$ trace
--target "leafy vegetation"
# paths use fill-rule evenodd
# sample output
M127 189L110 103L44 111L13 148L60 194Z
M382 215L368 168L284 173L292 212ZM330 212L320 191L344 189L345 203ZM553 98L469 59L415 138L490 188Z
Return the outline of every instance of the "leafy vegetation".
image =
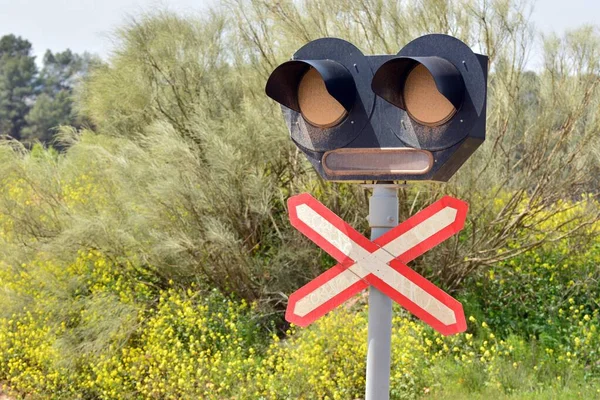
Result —
M24 39L13 35L6 35L0 38L0 135L21 141L30 145L38 141L50 145L58 127L62 125L83 126L85 121L77 115L73 109L73 90L78 82L91 66L99 64L99 60L90 54L78 55L68 50L58 53L52 53L49 49L44 56L42 69L39 73L32 51L31 43Z
M352 399L361 397L364 387L367 304L363 296L331 313L307 329L290 328L284 340L266 329L270 324L265 322L255 304L225 299L218 291L206 292L193 285L186 289L167 283L169 287L161 289L128 274L126 266L119 266L97 251L81 252L67 268L48 262L22 266L17 270L3 269L2 280L5 284L1 300L8 308L0 320L0 376L14 391L35 398L308 398ZM502 398L520 393L529 394L530 398L570 398L600 394L597 357L600 338L597 293L580 304L571 297L567 300L568 308L555 312L553 324L567 328L558 335L549 330L543 336L528 336L519 329L495 328L492 324L470 315L468 333L450 337L442 337L396 308L393 324L392 399L423 397L438 398L483 398L490 395ZM561 267L556 274L557 279L567 279L571 274ZM497 277L489 277L484 283L493 284ZM9 309L16 306L19 311L9 315ZM595 248L588 256L600 257ZM514 281L509 279L503 284L514 287ZM529 267L526 261L515 268ZM545 271L538 265L530 270ZM493 299L494 293L480 299Z
M323 183L289 140L278 109L262 92L269 72L305 42L324 35L346 38L368 53L393 53L413 37L434 31L455 35L490 56L488 139L448 185L419 184L401 190L401 214L406 217L448 192L472 204L465 230L411 265L462 300L469 319L469 331L446 339L396 308L393 336L392 398L566 398L599 396L599 305L600 217L597 199L600 41L594 29L585 27L562 36L544 38L544 66L534 73L523 67L535 33L525 18L528 5L507 0L494 2L428 0L417 4L364 0L352 2L330 0L269 2L242 0L226 2L203 17L185 17L162 11L140 16L119 30L117 48L107 64L94 66L76 94L76 118L88 119L93 129L59 118L50 109L73 109L67 101L76 55L49 54L42 74L47 84L29 113L2 120L7 130L63 124L57 140L66 151L5 141L0 147L0 363L0 380L16 397L69 399L160 398L307 398L354 399L363 396L367 305L361 295L305 330L288 326L281 317L289 294L332 264L330 259L294 230L287 221L286 198L307 190L359 230L366 231L366 193L359 185ZM22 42L21 65L31 65L26 43ZM28 83L36 71L19 71Z

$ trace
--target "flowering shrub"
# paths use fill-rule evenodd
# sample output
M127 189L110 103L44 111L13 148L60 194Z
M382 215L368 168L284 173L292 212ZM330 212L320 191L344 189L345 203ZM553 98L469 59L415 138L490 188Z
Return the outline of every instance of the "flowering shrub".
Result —
M287 333L291 336L285 341L274 340L261 364L257 379L261 384L262 391L255 393L270 399L281 398L307 398L352 399L364 396L367 338L367 322L366 313L347 309L342 307L321 319L308 329L297 330L293 329ZM391 382L392 398L412 397L420 391L427 379L428 358L422 333L425 329L422 325L398 314L393 318Z
M134 397L151 398L321 398L342 399L359 397L364 390L364 381L367 327L365 313L343 308L329 314L310 328L301 331L291 328L287 339L282 341L276 334L267 335L257 321L252 306L227 300L214 291L209 297L200 297L198 291L169 289L160 292L157 307L146 309L138 314L139 329L124 343L114 339L100 354L89 353L79 355L73 365L62 366L65 361L56 345L78 329L77 324L90 317L90 310L82 310L78 321L53 327L52 316L25 311L20 320L0 319L2 328L0 352L0 377L17 393L43 397L50 394L66 398L76 398L84 394L95 397L109 399ZM398 395L393 398L413 397L425 383L428 360L422 325L397 315L394 319L393 340L392 388ZM82 263L81 258L74 265Z
M45 283L25 271L11 275L4 264L2 280L12 299L27 297L34 299L19 312L0 318L0 380L5 381L16 395L34 398L119 398L310 399L314 398L347 399L360 398L364 390L367 325L365 303L353 308L341 307L306 329L290 328L283 339L274 334L268 334L259 322L255 306L226 299L216 291L207 295L196 288L183 289L174 287L157 291L118 272L117 266L97 251L81 252L76 260L66 268L59 268L53 263L34 263L28 267L37 273L43 271L57 283L70 277L78 281L70 293L80 301L86 297L99 301L99 308L90 300L86 307L57 311L59 296L52 298ZM598 312L587 313L570 298L568 310L560 311L570 323L564 339L555 347L545 347L545 341L531 342L514 335L503 337L473 315L469 319L470 332L445 338L396 309L393 323L391 389L393 400L443 392L434 382L447 380L454 370L456 384L470 392L491 386L509 394L525 383L561 385L574 371L586 369L594 373L600 340L598 333ZM99 330L98 336L108 336L97 349L82 340L87 328L107 325L101 309L108 305L112 306L108 316L119 321L112 329ZM62 352L66 344L80 350L75 354ZM139 306L132 309L115 307L134 303ZM103 302L110 295L116 303ZM123 327L133 323L131 330Z
M12 256L0 258L0 380L17 398L96 399L158 398L255 399L357 399L364 395L367 336L366 304L359 300L358 306L339 308L304 330L292 326L284 333L276 330L257 304L228 297L200 282L170 281L178 269L157 270L139 252L111 248L122 244L106 240L104 249L73 245L63 252L52 253L45 241L66 223L65 215L86 207L104 209L113 205L111 182L99 182L93 171L79 171L71 176L64 176L58 191L37 189L17 173L0 177L7 189L0 199L0 253ZM596 380L600 374L598 351L600 344L597 282L600 257L600 241L581 243L565 238L498 263L482 276L473 277L461 295L469 316L469 332L444 338L395 307L392 342L391 398L442 397L453 387L461 394L493 389L509 395L521 391L562 390L572 382L585 382L587 392L597 390ZM567 211L550 215L539 225L558 231L571 228L565 222L586 211L585 202L570 205ZM511 241L509 248L519 250L519 244ZM33 221L30 225L21 224L24 218Z
M600 262L600 241L579 243L576 238L559 240L531 250L524 251L517 256L502 262L488 269L485 275L474 276L468 284L469 306L473 307L473 313L483 316L496 332L506 337L511 334L517 334L528 338L533 337L541 341L548 347L555 348L559 345L567 345L571 340L570 336L581 323L586 326L598 320L592 315L597 315L600 298L597 282L600 277L600 270L596 267ZM550 218L544 220L543 226L548 228L552 226L559 231L570 229L568 222L576 215L586 213L585 201L580 203L573 203L567 211L555 214ZM587 230L596 232L600 227L596 224L588 227ZM519 243L515 242L507 245L513 249L519 249ZM580 320L587 314L587 320Z
M254 357L255 348L262 339L257 337L261 327L249 316L250 307L243 302L237 304L214 293L206 300L201 300L190 291L182 292L171 289L161 293L157 307L140 315L140 324L144 326L138 333L139 337L110 357L101 355L98 363L90 368L94 379L89 388L102 398L117 398L127 393L144 398L228 398L238 391L247 389L245 382L252 383L250 376L257 363Z
M53 345L60 332L53 329L48 317L38 312L32 312L24 309L22 314L0 319L0 381L6 381L14 389L22 394L35 398L43 398L49 395L57 396L55 398L74 397L77 393L77 386L70 386L77 381L71 377L68 370L59 366L61 355Z

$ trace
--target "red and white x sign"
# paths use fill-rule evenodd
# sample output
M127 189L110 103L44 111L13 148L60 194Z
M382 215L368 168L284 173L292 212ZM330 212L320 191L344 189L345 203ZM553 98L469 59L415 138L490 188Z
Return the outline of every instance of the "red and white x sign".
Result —
M373 241L368 240L307 192L290 198L288 204L291 224L339 262L339 263L292 294L289 299L286 315L288 321L300 326L308 325L371 284L442 334L449 335L465 331L466 323L462 306L459 302L410 268L406 264L463 229L469 204L447 195Z

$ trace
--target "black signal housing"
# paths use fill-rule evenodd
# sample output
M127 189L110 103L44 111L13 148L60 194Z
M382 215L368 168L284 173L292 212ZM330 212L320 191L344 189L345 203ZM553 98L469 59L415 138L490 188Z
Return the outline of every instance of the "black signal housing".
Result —
M352 44L340 39L324 38L310 42L297 51L291 60L277 67L268 79L266 86L267 95L281 104L284 117L292 139L324 179L336 181L414 181L421 180L448 181L485 139L487 76L487 57L473 52L465 43L451 36L432 34L415 39L402 48L397 55L380 55L366 56ZM347 114L337 125L329 127L316 127L303 117L298 99L298 88L301 79L312 67L318 72L329 95L342 105ZM406 85L408 76L420 65L421 76L410 81L425 82L425 68L435 86L437 101L446 101L453 106L452 114L435 124L426 124L407 109ZM422 107L435 106L435 102L428 104L427 91L424 97L417 100ZM422 96L418 86L410 88L413 95Z

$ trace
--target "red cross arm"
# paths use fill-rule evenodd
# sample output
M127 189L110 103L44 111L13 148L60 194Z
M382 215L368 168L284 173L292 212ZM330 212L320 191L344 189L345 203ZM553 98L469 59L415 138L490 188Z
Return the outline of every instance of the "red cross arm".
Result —
M371 284L377 287L397 302L442 333L449 334L466 330L464 315L461 304L405 265L405 264L451 236L463 228L468 207L466 203L448 196L431 205L373 242L368 240L310 195L304 194L291 198L288 202L291 224L340 262L335 266L301 288L290 296L286 316L287 320L301 326L306 326Z

